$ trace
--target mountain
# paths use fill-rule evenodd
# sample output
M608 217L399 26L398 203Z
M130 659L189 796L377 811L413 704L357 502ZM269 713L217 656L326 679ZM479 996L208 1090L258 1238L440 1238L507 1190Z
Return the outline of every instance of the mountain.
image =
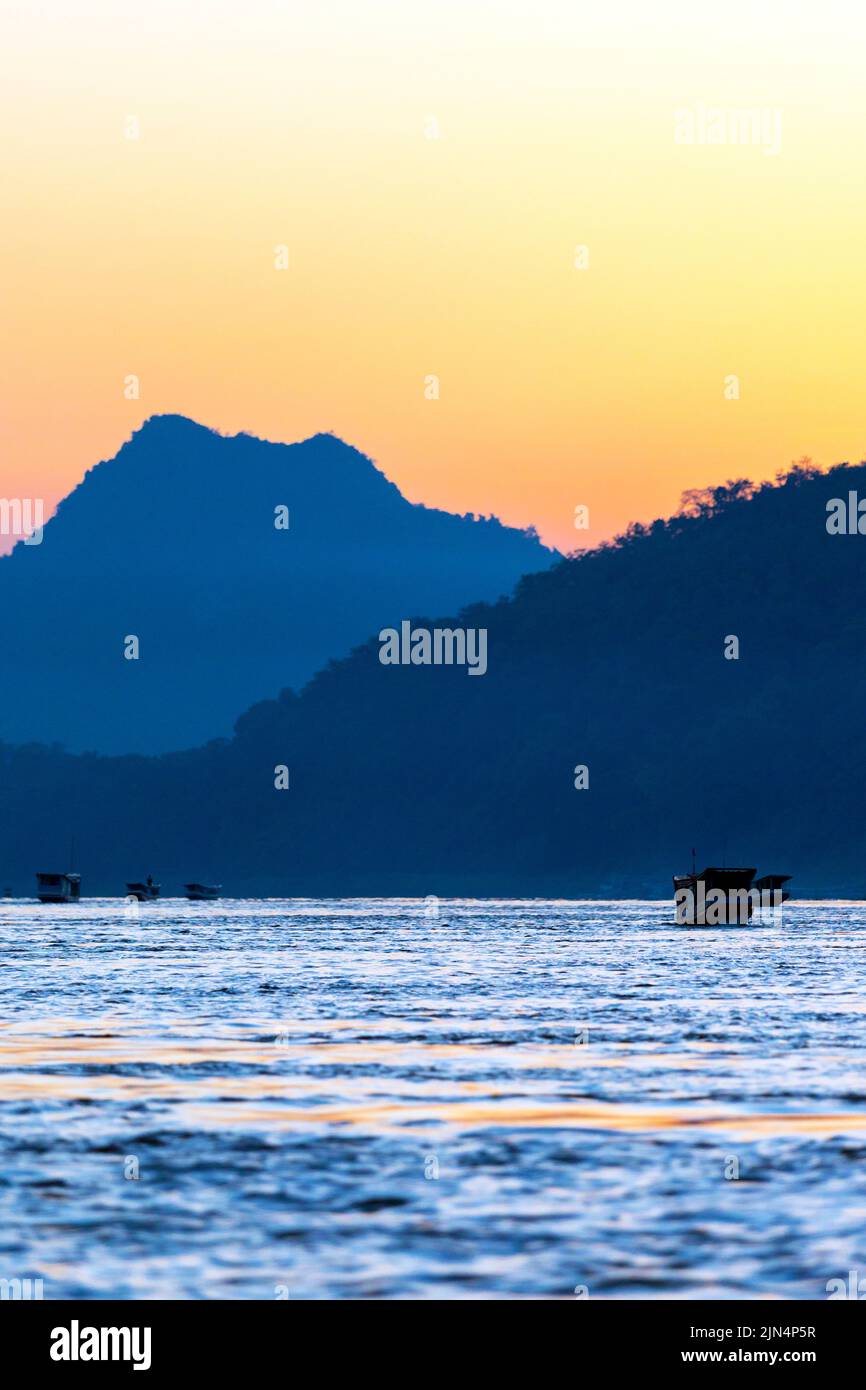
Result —
M464 609L458 622L487 632L487 671L473 679L465 665L383 665L377 635L320 673L303 691L256 704L239 719L232 739L158 758L73 757L49 748L0 749L0 882L32 892L31 870L64 861L74 829L87 892L121 891L125 878L153 872L171 892L189 876L220 881L235 894L671 895L670 874L688 869L692 845L702 862L744 863L793 875L798 893L866 897L864 690L866 686L866 534L828 534L828 502L866 496L866 465L822 474L803 466L761 489L740 481L689 498L684 511L521 581L513 598ZM289 767L289 789L275 789L275 767ZM574 768L588 767L589 788L576 790Z
M79 750L162 752L229 734L238 711L288 684L300 687L331 658L345 654L369 633L415 609L449 610L477 597L495 599L526 572L545 568L557 557L531 533L507 528L496 520L459 516L409 503L367 457L328 434L287 447L243 435L227 438L180 416L152 417L110 461L97 465L61 504L38 545L20 545L0 561L0 605L4 627L0 669L0 738L17 743L43 739Z

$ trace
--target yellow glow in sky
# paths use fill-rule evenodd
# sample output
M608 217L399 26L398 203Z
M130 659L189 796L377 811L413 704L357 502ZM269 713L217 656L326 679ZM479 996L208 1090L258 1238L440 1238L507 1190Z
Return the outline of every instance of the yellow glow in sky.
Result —
M866 456L863 392L866 217L866 13L846 3L609 3L352 0L302 4L281 0L18 2L4 6L0 50L3 187L0 380L0 497L44 497L49 508L152 413L182 412L220 430L291 441L331 429L375 459L411 500L531 524L562 549L595 542L635 520L672 512L683 489L742 475L764 479L804 454L823 464ZM576 506L589 506L590 531L574 531ZM131 374L141 383L138 400L123 392ZM275 269L279 246L287 247L288 269Z

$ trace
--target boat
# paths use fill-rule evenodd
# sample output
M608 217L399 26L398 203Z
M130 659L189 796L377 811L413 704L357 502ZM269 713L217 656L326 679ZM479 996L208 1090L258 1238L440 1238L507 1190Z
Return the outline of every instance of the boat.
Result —
M218 899L221 894L222 885L207 885L195 882L184 884L186 896L190 901L213 901Z
M79 873L37 873L37 899L43 903L61 903L78 902L80 898L81 877Z
M152 901L158 898L160 893L160 885L153 882L152 878L149 874L146 882L130 882L126 884L127 896L137 899L139 902Z
M673 876L676 925L697 926L741 925L750 923L755 911L775 910L791 896L781 886L790 880L791 875L766 874L757 879L755 867L727 867L709 866L698 873L694 870L694 851L692 874Z

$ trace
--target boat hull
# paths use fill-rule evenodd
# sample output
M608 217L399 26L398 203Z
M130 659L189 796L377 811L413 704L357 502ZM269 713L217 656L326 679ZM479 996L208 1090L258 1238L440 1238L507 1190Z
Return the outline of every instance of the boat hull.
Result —
M184 886L187 899L194 902L215 901L219 899L221 895L221 885L215 885L188 884Z
M791 896L779 887L790 876L768 875L756 880L754 868L721 868L713 867L694 874L674 877L675 905L675 921L677 925L692 927L742 926L751 924L755 913L771 913Z
M126 885L127 897L131 897L141 902L153 901L159 898L160 892L160 885L150 885L138 883L129 883Z
M36 876L37 883L36 896L39 902L45 904L77 903L80 899L81 879L78 873L39 872Z

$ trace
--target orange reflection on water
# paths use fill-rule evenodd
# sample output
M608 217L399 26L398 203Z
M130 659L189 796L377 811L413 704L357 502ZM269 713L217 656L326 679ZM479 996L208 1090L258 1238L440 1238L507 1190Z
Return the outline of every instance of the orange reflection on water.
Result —
M584 1102L545 1104L505 1101L493 1105L448 1102L413 1106L389 1104L325 1107L308 1110L222 1105L216 1111L194 1104L183 1107L186 1119L199 1123L285 1129L306 1125L351 1125L373 1130L390 1129L409 1123L429 1122L465 1129L484 1127L576 1129L651 1132L686 1128L727 1132L748 1140L795 1135L842 1135L866 1130L866 1114L849 1112L835 1113L784 1113L745 1115L719 1113L684 1107L666 1110Z
M737 1049L698 1041L690 1052L643 1051L626 1043L606 1043L601 1050L588 1045L503 1044L495 1038L477 1042L446 1043L418 1040L419 1021L314 1020L281 1024L266 1018L223 1027L229 1036L213 1037L204 1020L170 1021L166 1036L127 1018L103 1018L97 1021L52 1019L0 1025L0 1100L45 1105L46 1120L61 1120L57 1102L153 1103L170 1107L171 1119L190 1125L282 1130L312 1126L345 1126L381 1132L411 1125L442 1125L464 1129L495 1127L650 1132L672 1130L728 1131L746 1140L788 1135L839 1135L866 1130L866 1112L750 1113L693 1103L661 1106L596 1101L557 1094L561 1083L544 1072L576 1073L602 1068L688 1071L713 1065L738 1066ZM357 1040L336 1036L348 1030L390 1032L391 1037ZM118 1068L153 1067L153 1073L130 1076ZM500 1073L496 1081L477 1074L493 1067Z

